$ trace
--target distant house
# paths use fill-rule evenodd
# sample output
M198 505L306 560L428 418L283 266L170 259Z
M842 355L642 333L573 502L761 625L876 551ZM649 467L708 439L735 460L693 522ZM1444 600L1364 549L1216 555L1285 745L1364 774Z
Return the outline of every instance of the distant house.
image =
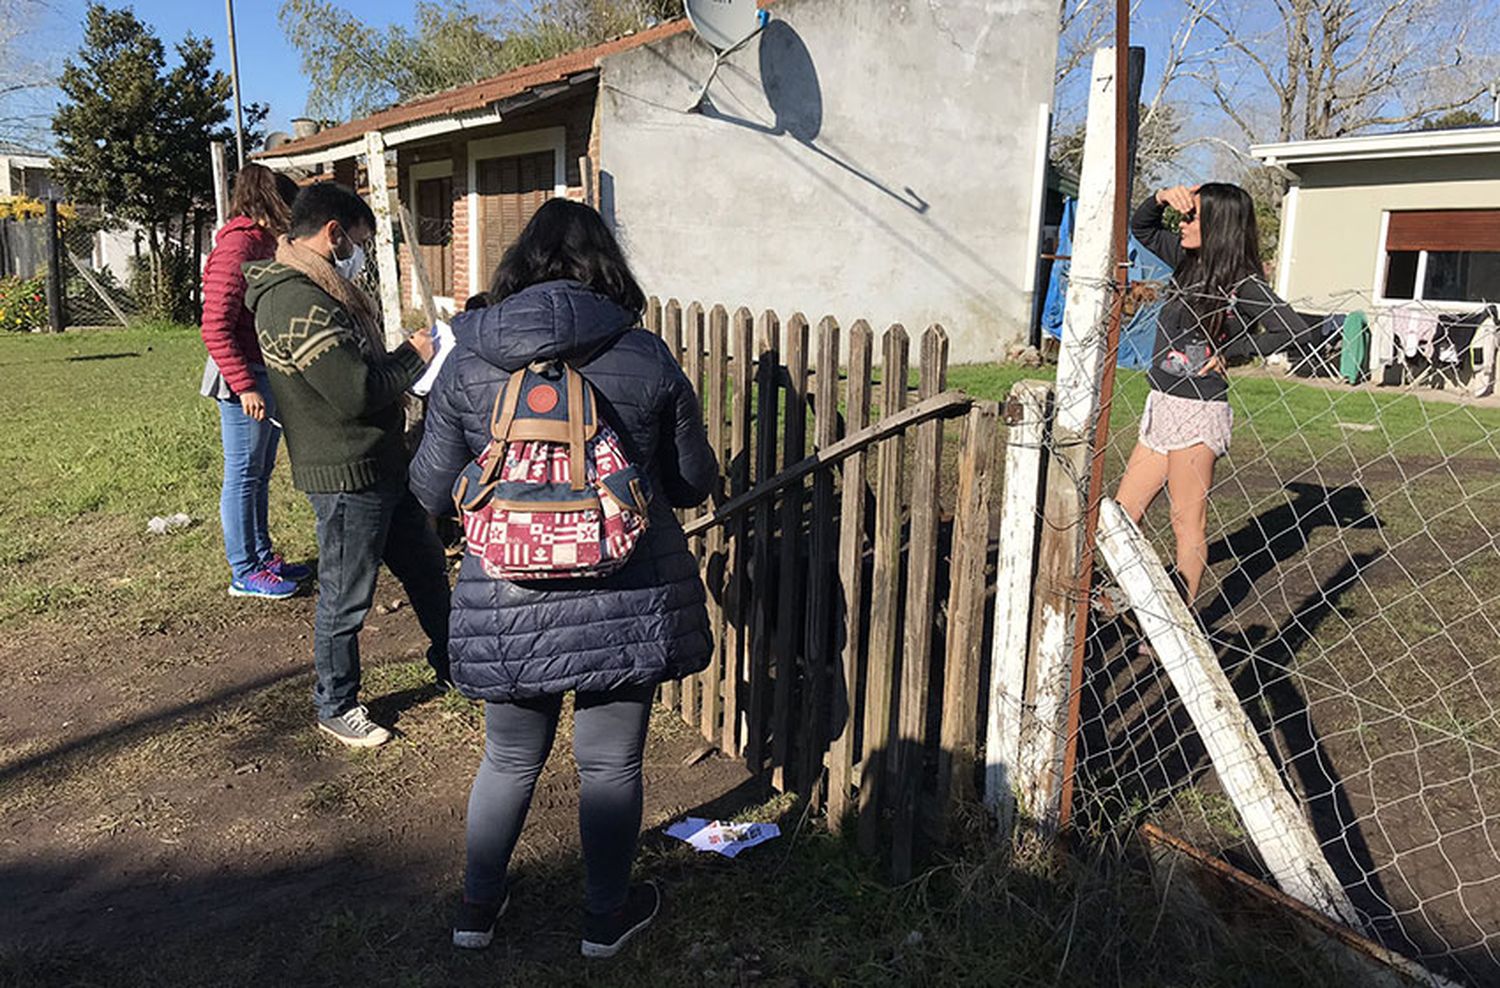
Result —
M1288 171L1292 183L1284 202L1277 276L1277 291L1284 297L1326 310L1394 306L1418 300L1433 308L1460 311L1477 308L1480 302L1500 300L1500 126L1390 134L1254 146L1252 156Z
M60 194L54 182L50 157L45 152L0 142L0 198L24 196L36 199L46 199Z
M452 91L409 102L284 144L258 157L274 167L322 173L353 185L371 133L396 157L395 191L413 214L417 242L436 295L453 307L487 284L505 248L540 204L554 195L591 200L617 229L647 290L654 294L819 316L903 323L915 332L935 321L948 327L954 360L990 360L1028 335L1036 275L1056 39L1056 5L1045 0L951 0L942 4L872 4L865 0L778 0L768 29L726 60L700 112L688 112L712 66L713 52L680 20ZM401 249L401 306L415 306L407 245Z

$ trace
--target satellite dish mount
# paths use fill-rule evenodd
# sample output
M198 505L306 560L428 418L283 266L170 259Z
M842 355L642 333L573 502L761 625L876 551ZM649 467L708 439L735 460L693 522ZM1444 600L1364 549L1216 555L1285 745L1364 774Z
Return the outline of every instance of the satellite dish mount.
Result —
M709 90L725 60L756 37L769 24L769 12L758 8L756 0L686 0L685 7L689 19L698 36L715 51L713 66L691 106L686 109L687 113L701 112Z

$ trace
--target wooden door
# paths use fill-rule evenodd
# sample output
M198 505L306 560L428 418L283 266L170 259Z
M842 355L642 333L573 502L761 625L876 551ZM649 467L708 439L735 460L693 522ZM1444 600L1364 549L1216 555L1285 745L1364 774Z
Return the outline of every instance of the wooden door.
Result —
M553 195L556 183L555 151L544 152L479 160L476 164L477 191L479 198L479 237L481 289L489 285L505 249L514 241L537 210Z
M446 298L453 297L454 263L452 240L453 181L450 176L417 181L416 186L416 213L414 220L416 226L417 248L423 258L433 295Z

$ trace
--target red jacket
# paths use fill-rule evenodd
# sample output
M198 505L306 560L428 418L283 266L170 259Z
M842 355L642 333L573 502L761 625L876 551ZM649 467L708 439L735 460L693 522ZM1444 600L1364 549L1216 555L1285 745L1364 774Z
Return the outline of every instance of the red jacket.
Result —
M215 245L208 257L203 274L203 305L201 335L209 353L229 387L237 394L256 390L256 381L250 369L250 364L261 365L263 361L256 334L253 314L243 306L246 284L242 268L248 262L274 258L277 240L272 233L247 217L234 217L218 232Z

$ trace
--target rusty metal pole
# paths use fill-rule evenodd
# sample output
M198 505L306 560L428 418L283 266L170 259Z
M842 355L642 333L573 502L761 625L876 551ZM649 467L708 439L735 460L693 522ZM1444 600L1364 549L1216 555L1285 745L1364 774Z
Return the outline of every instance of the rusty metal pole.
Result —
M1116 0L1115 79L1115 176L1113 230L1113 255L1115 263L1115 296L1111 306L1106 341L1106 352L1100 387L1099 409L1090 444L1091 460L1083 549L1079 567L1066 737L1058 822L1060 831L1068 828L1076 770L1082 681L1086 651L1096 534L1103 481L1104 453L1108 439L1124 304L1128 287L1129 260L1128 251L1130 118L1132 89L1129 77L1129 0Z

